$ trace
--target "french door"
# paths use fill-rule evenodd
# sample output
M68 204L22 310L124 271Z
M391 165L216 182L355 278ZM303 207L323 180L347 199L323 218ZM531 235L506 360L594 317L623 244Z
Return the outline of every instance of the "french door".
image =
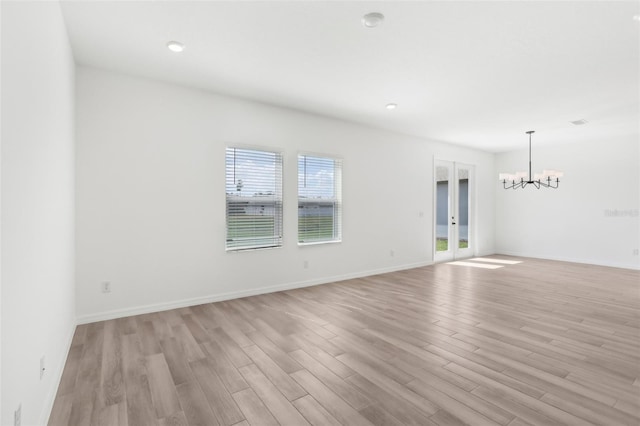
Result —
M473 211L474 166L450 161L434 160L434 167L434 262L440 262L473 256L474 252Z

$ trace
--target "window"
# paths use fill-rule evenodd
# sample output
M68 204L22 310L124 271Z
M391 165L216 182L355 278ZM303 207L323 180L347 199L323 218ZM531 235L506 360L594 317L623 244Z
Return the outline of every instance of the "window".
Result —
M308 243L331 242L341 242L341 184L342 160L324 157L304 155L298 155L298 242L302 244Z
M233 148L226 148L226 250L235 250L282 247L282 157L281 153L260 150Z

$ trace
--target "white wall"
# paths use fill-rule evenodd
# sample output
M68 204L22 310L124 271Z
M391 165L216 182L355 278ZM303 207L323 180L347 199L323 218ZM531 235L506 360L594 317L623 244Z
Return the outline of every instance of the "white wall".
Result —
M0 425L13 425L13 411L22 403L22 425L44 424L47 420L65 360L75 324L74 257L74 65L58 2L2 2L2 75L1 183L2 205L1 245L2 317L2 409ZM46 357L46 372L43 379L39 379L39 362L41 355Z
M79 322L83 322L145 311L227 298L425 264L432 262L432 165L434 156L476 164L478 180L478 253L493 253L494 223L494 155L382 131L340 121L81 66L77 71L77 193L77 299ZM225 253L225 227L224 150L227 145L245 145L278 148L284 152L284 248L236 253ZM344 159L343 188L343 243L297 247L296 157L299 150L338 156ZM112 293L103 295L100 290L101 281L112 281ZM304 260L309 261L309 269L302 268Z
M640 185L639 142L637 136L631 136L625 139L618 139L551 146L533 147L533 170L541 172L543 168L558 169L566 172L558 190L549 189L499 190L496 196L496 251L500 253L629 268L640 268L640 256L632 254L639 248L640 220L638 216ZM528 152L524 150L496 155L496 181L498 171L513 172L528 169Z

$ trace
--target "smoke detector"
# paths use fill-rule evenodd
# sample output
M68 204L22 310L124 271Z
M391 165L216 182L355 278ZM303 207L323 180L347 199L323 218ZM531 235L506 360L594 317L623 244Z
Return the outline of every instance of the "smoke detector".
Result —
M588 123L587 120L583 119L578 119L580 120L570 121L570 123L577 126L586 124Z
M365 14L362 19L362 23L365 27L369 28L373 28L378 26L381 25L384 19L384 15L380 13L376 12Z

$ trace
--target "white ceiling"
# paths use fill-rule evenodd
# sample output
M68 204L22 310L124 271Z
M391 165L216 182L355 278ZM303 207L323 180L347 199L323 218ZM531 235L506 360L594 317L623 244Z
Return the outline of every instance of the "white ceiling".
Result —
M62 1L62 10L77 63L105 68L324 115L417 136L496 152L527 148L527 130L535 129L534 144L573 142L639 134L640 23L632 17L640 14L639 1L615 2L459 1L345 1L154 1ZM384 13L385 21L379 28L364 28L360 19L368 12ZM178 55L165 48L169 40L184 42L186 49ZM569 120L587 119L588 125L574 127ZM391 102L399 104L397 110L387 111L385 105Z

